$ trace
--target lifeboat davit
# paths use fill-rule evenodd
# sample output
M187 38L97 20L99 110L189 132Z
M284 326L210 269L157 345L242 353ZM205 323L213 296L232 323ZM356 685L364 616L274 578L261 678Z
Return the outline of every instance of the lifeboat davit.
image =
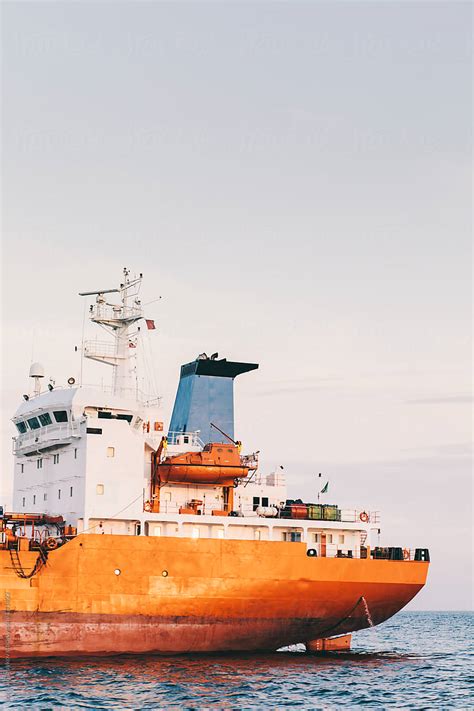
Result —
M188 452L166 457L156 466L156 473L159 480L162 484L170 483L179 483L216 484L222 486L231 486L236 478L242 479L248 476L249 467L245 465L237 445L224 443L211 443L206 445L201 452Z

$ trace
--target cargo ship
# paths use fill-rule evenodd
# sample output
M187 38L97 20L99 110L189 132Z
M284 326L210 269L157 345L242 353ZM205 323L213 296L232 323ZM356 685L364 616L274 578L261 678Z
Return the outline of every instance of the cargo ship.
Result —
M142 275L133 278L126 269L118 288L81 293L91 300L89 319L107 333L106 340L82 341L83 357L108 365L112 372L112 388L88 388L71 376L63 386L45 380L42 364L32 363L30 386L13 418L14 491L12 508L0 514L0 653L5 658L59 655L92 655L130 653L166 654L273 650L303 642L309 650L347 649L352 632L383 622L403 608L425 584L429 563L428 549L378 545L380 526L379 513L362 507L349 509L319 501L290 500L287 493L284 469L263 473L259 467L259 452L245 452L234 431L234 380L257 369L258 364L234 361L203 353L182 367L169 426L165 426L160 407L138 391L138 357L145 333L156 325L146 318L140 298Z

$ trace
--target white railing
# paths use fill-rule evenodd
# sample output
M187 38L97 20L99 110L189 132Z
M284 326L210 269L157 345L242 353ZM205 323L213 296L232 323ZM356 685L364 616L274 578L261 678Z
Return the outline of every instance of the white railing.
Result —
M13 438L13 452L18 453L25 449L31 449L36 447L40 449L47 445L60 441L80 436L80 423L72 422L53 424L35 429L19 435Z
M362 521L358 515L358 510L344 510L340 519L305 518L304 519L281 516L281 510L274 516L262 516L257 513L252 504L244 505L234 502L234 510L237 517L251 517L257 519L262 522L266 520L270 522L278 520L290 526L296 526L300 523L314 522L318 524L347 523L379 523L379 512L365 512L369 517L369 521ZM196 514L205 515L211 515L213 510L224 509L224 504L214 499L206 500L206 496L204 493L200 499L203 503L198 506L199 512L196 509ZM179 508L188 508L184 502L178 503L161 499L159 506L159 513L164 514L168 514L179 515ZM190 514L181 514L186 517Z
M89 357L93 356L102 357L116 357L116 346L114 343L107 341L91 340L84 342L84 355Z
M177 445L179 446L183 445L187 445L199 447L203 448L204 444L198 435L198 432L180 432L172 431L167 433L167 445Z
M102 305L95 305L90 313L91 318L97 320L118 321L116 322L127 320L132 321L140 319L143 315L143 311L141 308L133 307L125 307L119 306L115 307Z

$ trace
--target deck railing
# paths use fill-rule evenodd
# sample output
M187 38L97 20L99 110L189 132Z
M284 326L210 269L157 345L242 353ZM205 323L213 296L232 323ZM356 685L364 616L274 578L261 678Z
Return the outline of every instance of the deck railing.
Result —
M25 449L34 447L36 445L38 449L57 442L80 436L80 423L72 422L53 424L41 427L16 436L13 440L13 453L15 454Z

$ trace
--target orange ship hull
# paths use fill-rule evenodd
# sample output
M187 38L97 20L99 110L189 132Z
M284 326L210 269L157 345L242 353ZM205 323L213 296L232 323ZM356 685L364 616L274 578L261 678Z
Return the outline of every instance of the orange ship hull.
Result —
M136 653L152 652L165 654L247 650L273 650L286 645L354 631L370 626L362 597L366 600L374 625L383 622L405 606L425 584L428 566L425 562L323 558L307 558L305 544L284 542L91 535L79 536L49 555L47 565L30 580L15 575L9 551L0 550L0 657L23 657L59 655ZM38 554L26 551L19 553L23 570L33 569Z

